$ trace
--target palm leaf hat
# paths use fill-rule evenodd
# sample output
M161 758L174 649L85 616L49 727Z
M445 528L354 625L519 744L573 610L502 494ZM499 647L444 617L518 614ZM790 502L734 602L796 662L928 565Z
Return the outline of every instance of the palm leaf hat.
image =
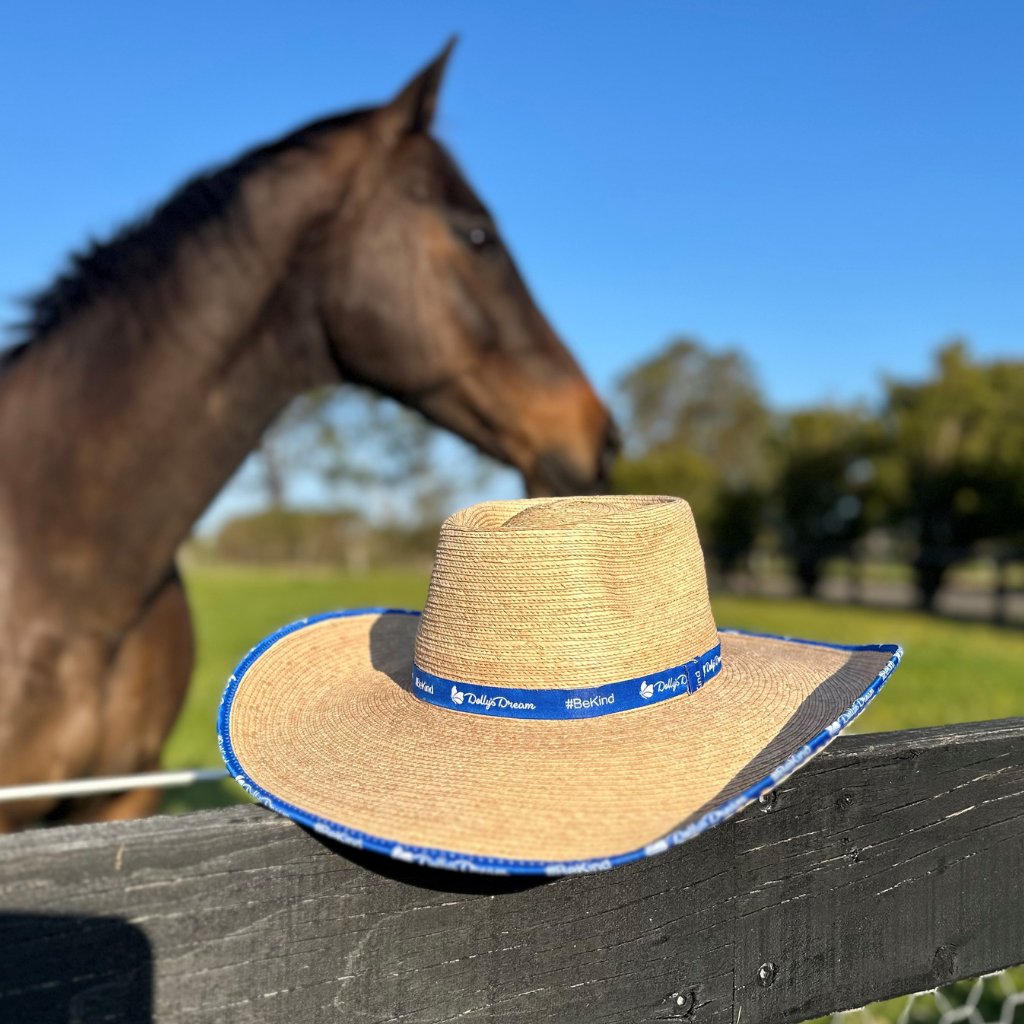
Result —
M321 614L280 629L249 652L230 679L219 711L219 743L230 773L256 800L338 841L427 866L504 874L564 874L600 870L663 851L725 820L776 785L834 738L876 695L903 655L898 645L842 646L717 629L711 610L701 549L689 504L678 498L622 496L487 502L456 513L442 527L424 612L374 608Z

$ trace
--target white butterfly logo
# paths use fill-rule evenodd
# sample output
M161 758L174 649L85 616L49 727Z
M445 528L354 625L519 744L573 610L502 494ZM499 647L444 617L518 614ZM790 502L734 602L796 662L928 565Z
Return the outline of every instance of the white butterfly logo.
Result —
M640 694L645 700L651 698L654 693L654 689L653 685L645 681L641 683L640 690Z
M464 698L464 693L459 691L456 686L453 685L451 692L451 700L456 704L462 705Z

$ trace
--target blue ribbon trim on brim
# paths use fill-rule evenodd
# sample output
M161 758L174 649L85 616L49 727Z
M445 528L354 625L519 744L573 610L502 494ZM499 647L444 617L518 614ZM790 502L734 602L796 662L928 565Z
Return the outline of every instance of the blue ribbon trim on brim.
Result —
M433 705L453 710L492 717L543 720L587 719L636 709L695 692L721 671L721 646L717 643L711 650L681 665L629 679L586 688L512 688L470 684L432 674L413 663L412 693L419 699Z
M798 767L830 743L876 697L902 659L903 649L895 644L845 645L730 629L719 629L720 633L784 641L851 652L868 651L889 654L887 662L852 705L765 776L740 793L704 813L698 819L642 847L605 858L577 861L562 861L515 859L405 844L394 839L369 834L304 809L263 788L245 772L235 754L230 737L230 721L232 705L240 683L251 665L274 644L296 631L324 621L373 614L421 615L418 611L379 607L321 613L286 625L253 647L237 666L228 681L217 714L218 743L225 764L235 781L257 802L337 842L421 866L456 871L498 875L558 876L602 871L652 856L686 841L729 818L788 778Z

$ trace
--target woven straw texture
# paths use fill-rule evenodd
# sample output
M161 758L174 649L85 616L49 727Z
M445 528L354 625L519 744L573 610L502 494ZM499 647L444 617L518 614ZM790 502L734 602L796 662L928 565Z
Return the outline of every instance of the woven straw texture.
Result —
M679 498L631 497L584 497L483 503L453 515L443 524L426 604L416 643L416 663L428 672L462 682L494 686L578 688L627 679L682 664L714 647L718 637L709 602L702 554L689 504Z

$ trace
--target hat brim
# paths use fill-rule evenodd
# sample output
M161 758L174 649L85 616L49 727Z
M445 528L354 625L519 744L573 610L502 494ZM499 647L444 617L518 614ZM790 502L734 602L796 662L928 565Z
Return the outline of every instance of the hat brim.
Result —
M418 613L384 608L323 614L283 628L252 649L229 680L218 716L218 738L227 767L242 787L263 804L337 841L426 866L500 874L562 874L602 870L665 850L725 820L775 786L830 741L865 708L897 666L903 651L895 645L838 646L735 631L721 631L722 671L697 692L643 708L586 720L540 721L489 717L428 705L409 692Z

